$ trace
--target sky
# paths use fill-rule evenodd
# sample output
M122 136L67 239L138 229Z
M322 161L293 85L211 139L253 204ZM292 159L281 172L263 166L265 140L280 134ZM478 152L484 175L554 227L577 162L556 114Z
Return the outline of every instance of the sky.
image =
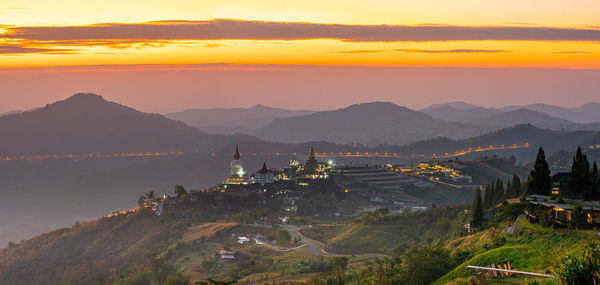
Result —
M258 103L286 108L329 109L367 101L390 101L413 108L421 108L433 103L462 100L485 106L497 106L540 102L574 107L590 101L600 101L600 94L596 78L600 78L600 2L593 0L516 1L428 0L421 1L373 0L369 1L337 0L270 1L230 0L211 1L173 0L88 1L2 0L0 4L0 97L0 112L42 106L80 91L98 93L109 99L147 111L164 113L189 108L248 107Z

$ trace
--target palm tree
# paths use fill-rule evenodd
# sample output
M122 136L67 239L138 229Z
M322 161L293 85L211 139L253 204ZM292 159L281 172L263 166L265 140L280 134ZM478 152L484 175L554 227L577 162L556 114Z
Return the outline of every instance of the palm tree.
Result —
M153 202L157 199L157 193L155 191L151 190L151 191L145 193L145 196L148 201Z
M187 196L188 193L187 192L184 187L185 186L180 185L176 185L174 188L174 192L177 196L179 198Z
M146 201L146 196L141 196L138 200L137 202L139 207L140 207L140 208L144 206Z

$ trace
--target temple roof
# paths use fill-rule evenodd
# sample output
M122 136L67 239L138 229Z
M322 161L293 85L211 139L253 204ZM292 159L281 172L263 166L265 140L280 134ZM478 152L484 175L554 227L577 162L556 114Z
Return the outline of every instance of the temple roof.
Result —
M265 174L267 173L271 171L267 168L266 163L265 164L264 162L262 167L259 171L259 173L264 174Z
M311 144L309 156L309 160L315 160L315 156L313 144Z
M236 142L236 148L235 152L234 157L235 160L239 160L241 155L240 155L238 147L238 145Z

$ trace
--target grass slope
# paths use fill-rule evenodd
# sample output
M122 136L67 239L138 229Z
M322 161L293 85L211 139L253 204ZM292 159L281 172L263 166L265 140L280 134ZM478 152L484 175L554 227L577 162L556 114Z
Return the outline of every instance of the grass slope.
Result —
M56 230L39 236L3 250L0 254L0 279L2 284L72 284L103 284L121 268L143 259L148 254L166 246L171 238L171 224L162 220L150 212L142 212L97 220L79 224L72 227Z
M488 230L449 242L447 248L453 251L474 251L474 256L439 279L433 284L468 284L468 278L474 275L472 270L466 268L467 265L484 266L501 263L510 262L513 269L524 271L543 273L551 271L557 257L564 256L566 252L578 252L589 242L599 240L598 236L592 231L562 230L547 228L523 220L521 223L522 231L514 236L505 235L499 230Z
M390 216L380 221L364 222L356 222L341 226L314 226L310 228L303 229L302 233L308 237L322 241L327 245L327 250L338 253L360 254L365 253L389 253L399 246L410 246L422 242L430 242L434 240L448 238L458 226L454 221L461 211L463 211L461 207L436 207L429 211L399 214Z

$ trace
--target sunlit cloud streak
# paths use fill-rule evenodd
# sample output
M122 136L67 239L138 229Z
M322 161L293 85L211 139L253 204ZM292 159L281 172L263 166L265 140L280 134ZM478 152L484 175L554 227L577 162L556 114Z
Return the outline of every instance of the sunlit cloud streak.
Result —
M37 53L65 54L70 53L74 53L76 52L71 50L65 49L52 49L40 48L26 47L15 45L0 45L0 54L9 55Z
M341 51L337 53L367 53L390 52L399 52L420 53L496 53L509 52L506 50L495 50L473 49L459 49L437 50L413 49L392 49L388 50L359 50Z
M588 54L593 52L585 51L558 51L554 53L561 54Z

